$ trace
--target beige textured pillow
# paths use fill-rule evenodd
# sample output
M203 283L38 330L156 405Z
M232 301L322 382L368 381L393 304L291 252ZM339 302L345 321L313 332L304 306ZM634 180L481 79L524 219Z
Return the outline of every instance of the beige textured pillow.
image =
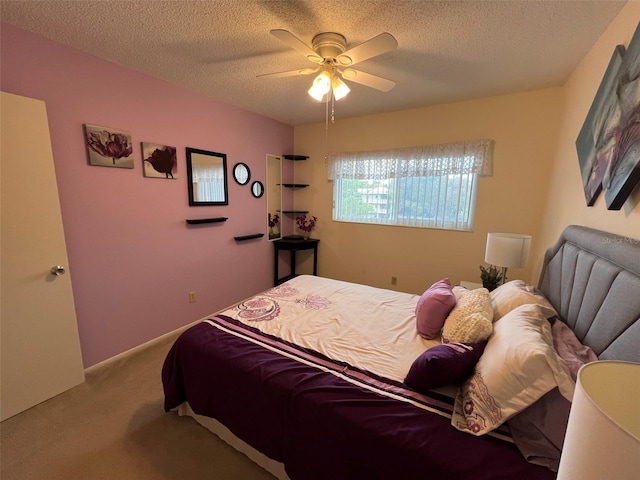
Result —
M462 296L450 313L444 323L442 337L444 342L459 343L475 343L487 340L491 334L493 329L493 311L490 294L486 288L478 288L470 291Z

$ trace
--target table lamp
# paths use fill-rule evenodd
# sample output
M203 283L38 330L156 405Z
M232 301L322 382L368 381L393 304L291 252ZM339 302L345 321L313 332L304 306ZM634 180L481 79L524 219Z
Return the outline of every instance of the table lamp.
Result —
M487 238L485 254L485 262L502 268L502 285L506 280L506 273L508 268L522 268L526 266L528 261L530 250L532 237L528 235L524 235L507 233L494 233L488 233Z
M620 361L599 361L584 365L579 371L557 476L557 480L580 480L601 479L630 480L639 478L640 470L640 413L638 409L640 405L640 364Z

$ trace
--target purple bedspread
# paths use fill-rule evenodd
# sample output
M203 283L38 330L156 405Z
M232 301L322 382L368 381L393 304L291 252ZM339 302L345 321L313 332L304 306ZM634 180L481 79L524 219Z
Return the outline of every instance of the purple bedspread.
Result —
M459 479L487 480L506 479L554 479L556 474L546 469L526 462L514 444L488 436L478 437L456 430L445 417L377 393L313 366L300 362L206 323L201 323L187 330L178 338L168 354L162 372L166 411L172 410L187 400L195 413L215 418L229 428L236 436L271 458L284 463L287 474L292 480ZM301 357L314 358L327 368L335 369L373 385L388 383L392 390L400 392L402 386L355 370L344 364L334 364L320 355L300 348ZM298 349L230 318L220 316L211 320L231 330L244 330L255 338L264 336L265 341L291 351ZM443 400L435 396L431 399L416 394L417 400L438 409Z

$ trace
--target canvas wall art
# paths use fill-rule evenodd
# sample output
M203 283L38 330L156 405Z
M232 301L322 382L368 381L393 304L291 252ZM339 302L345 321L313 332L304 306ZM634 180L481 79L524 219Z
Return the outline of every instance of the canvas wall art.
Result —
M131 134L128 132L108 127L85 124L85 139L87 148L89 165L92 165L134 169Z
M616 108L612 125L610 143L611 152L608 163L603 176L603 187L607 208L611 210L619 210L633 190L640 184L640 23L623 58L617 77L615 88L616 100Z
M154 178L177 179L177 151L176 147L161 145L153 143L142 142L142 150L143 168L144 176Z
M576 146L580 167L586 202L588 206L592 206L602 190L602 181L612 152L610 141L614 125L617 100L615 92L615 88L625 49L622 45L617 45L615 49L584 123L576 140Z

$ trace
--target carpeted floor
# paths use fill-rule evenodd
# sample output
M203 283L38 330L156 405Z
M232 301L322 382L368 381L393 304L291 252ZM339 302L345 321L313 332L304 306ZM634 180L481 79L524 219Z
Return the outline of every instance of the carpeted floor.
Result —
M92 480L96 479L139 480L155 479L170 480L227 480L274 480L270 474L196 423L193 419L164 412L160 373L163 360L174 339L170 338L161 344L155 345L88 375L85 383L0 423L0 477L4 480Z

